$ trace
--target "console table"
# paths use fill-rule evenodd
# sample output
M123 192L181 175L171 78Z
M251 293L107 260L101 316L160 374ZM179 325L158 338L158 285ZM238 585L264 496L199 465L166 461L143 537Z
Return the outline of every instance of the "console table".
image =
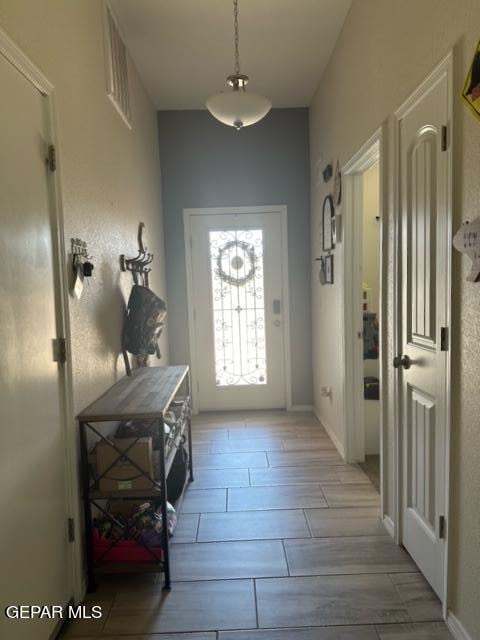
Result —
M167 481L177 449L182 439L187 439L189 455L189 476L186 481L193 481L193 470L191 428L191 404L190 375L188 366L169 366L165 367L146 367L133 370L131 375L121 379L88 407L78 415L80 434L82 485L86 540L86 557L89 592L96 589L95 575L100 562L94 560L92 506L118 526L118 522L105 508L105 502L112 500L149 500L161 505L162 525L162 547L160 556L147 546L142 545L152 558L152 566L158 571L164 571L164 589L170 589L169 539L167 523ZM139 436L126 450L119 449L105 434L106 426L112 432L112 423L135 420L150 421L159 444L160 473L158 478L152 477L127 455L129 450L140 438ZM92 474L89 456L90 452L89 436L106 443L116 451L116 461L125 460L151 483L151 489L141 490L126 490L103 492L99 490L99 481L114 466L115 462L102 474ZM180 409L180 423L170 447L166 446L164 431L164 416L173 404ZM112 540L107 552L118 544L119 540ZM117 571L127 570L127 567L110 567Z

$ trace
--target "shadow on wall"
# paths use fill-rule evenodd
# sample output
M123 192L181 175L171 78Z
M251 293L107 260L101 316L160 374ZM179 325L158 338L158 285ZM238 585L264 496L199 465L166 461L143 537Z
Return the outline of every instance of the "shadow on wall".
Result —
M104 294L96 307L95 314L96 327L98 326L100 355L107 358L113 358L115 363L115 369L117 374L119 356L121 353L121 334L126 311L126 303L124 294L120 285L121 273L119 269L113 269L112 264L108 262L104 262L101 266L99 279L102 284ZM114 326L112 326L112 317L117 318Z

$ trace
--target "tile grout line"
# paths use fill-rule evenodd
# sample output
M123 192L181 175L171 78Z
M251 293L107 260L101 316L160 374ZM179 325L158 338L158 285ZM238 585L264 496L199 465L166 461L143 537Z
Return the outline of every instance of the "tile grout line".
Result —
M304 508L303 507L302 511L304 518L306 522L307 528L310 534L310 538L315 538L312 531L308 517L306 513L306 509Z
M253 580L254 597L255 607L256 624L256 628L259 629L259 619L258 610L257 591L257 587L256 583L257 579L255 577Z
M327 573L284 575L259 575L254 577L250 576L239 576L228 578L224 577L206 578L189 578L172 580L172 590L175 584L193 584L219 582L234 582L256 580L271 580L280 581L292 579L297 580L321 578L323 579L328 578L348 577L352 578L361 577L370 577L389 576L390 574L386 572L369 572L363 571L359 573ZM401 572L396 572L392 575L409 575L413 573L421 576L420 572L403 571ZM441 622L442 618L430 618L420 622ZM396 589L395 590L403 607L407 607ZM389 624L386 621L379 624ZM314 625L317 626L329 626L327 625ZM372 625L377 623L367 623ZM400 623L390 623L393 624L402 624Z
M194 542L197 543L198 541L198 537L200 525L200 519L202 514L200 512L198 515L196 529Z
M285 577L292 577L291 571L290 570L290 566L289 564L285 546L285 541L283 538L281 541L284 554L285 561L288 574L289 575Z

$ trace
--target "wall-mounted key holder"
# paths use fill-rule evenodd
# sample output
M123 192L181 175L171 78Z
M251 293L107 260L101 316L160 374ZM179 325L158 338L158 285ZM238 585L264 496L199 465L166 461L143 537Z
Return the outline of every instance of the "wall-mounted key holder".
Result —
M453 239L453 244L456 249L469 257L472 263L470 272L467 277L467 281L472 282L480 282L480 216L475 219L476 220L463 222L460 228L455 235Z
M92 276L94 266L91 261L91 256L89 256L86 242L81 240L78 238L71 238L72 254L72 266L75 278L73 288L74 294L79 300L82 294L84 278L88 278Z

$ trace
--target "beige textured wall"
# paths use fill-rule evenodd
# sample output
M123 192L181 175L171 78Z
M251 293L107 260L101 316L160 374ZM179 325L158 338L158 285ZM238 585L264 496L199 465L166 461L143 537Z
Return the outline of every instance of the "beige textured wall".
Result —
M390 119L393 112L451 48L454 52L454 230L462 220L480 214L479 152L480 148L480 124L461 103L460 93L480 32L480 3L476 0L354 0L340 37L311 106L312 228L318 230L321 202L325 192L321 182L315 179L320 157L323 163L338 158L344 164L383 122ZM473 638L480 638L479 594L480 568L480 394L480 285L467 283L468 261L454 252L453 266L452 377L453 414L452 418L450 580L450 607ZM313 301L315 403L319 414L342 436L343 431L341 403L342 382L337 349L331 346L341 342L340 301L341 279L337 278L334 288L318 287L313 277ZM320 398L320 384L333 385L333 400ZM314 232L312 256L318 253L317 238ZM341 246L335 251L337 264L341 261ZM387 511L391 504L391 489L387 498ZM391 323L391 295L389 317Z
M146 223L146 239L148 247L155 255L150 285L160 296L165 297L165 275L156 112L131 63L129 68L133 129L128 129L106 95L102 10L102 0L0 0L0 25L54 84L58 127L58 150L61 166L66 242L68 252L71 238L77 236L86 241L95 266L94 277L86 286L80 302L70 297L70 313L74 375L74 405L77 413L125 372L119 352L123 315L131 284L130 274L122 274L119 269L120 253L136 254L137 224L141 220ZM167 363L166 335L162 339L163 364Z

